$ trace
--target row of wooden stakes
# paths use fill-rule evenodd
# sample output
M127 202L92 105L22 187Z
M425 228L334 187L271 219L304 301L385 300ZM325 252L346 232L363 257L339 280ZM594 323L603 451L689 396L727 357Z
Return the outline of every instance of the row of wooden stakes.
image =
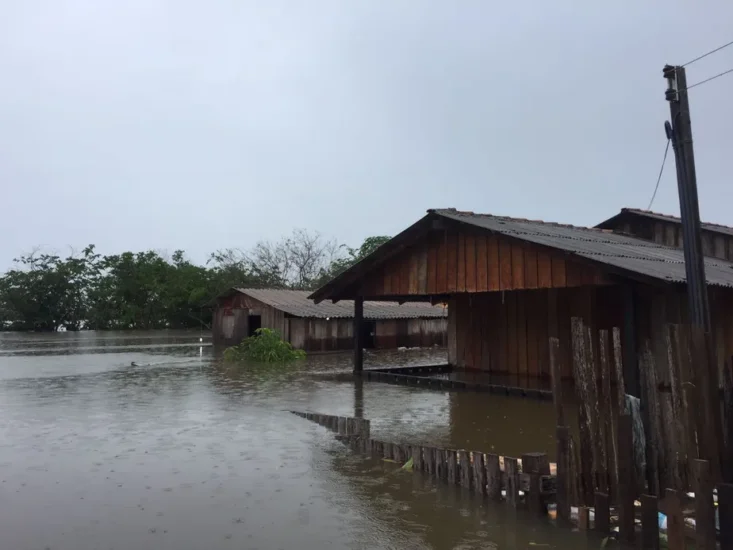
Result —
M547 505L555 500L555 476L551 474L551 467L546 453L526 453L521 458L503 457L495 454L472 451L447 449L425 446L401 444L377 440L370 437L370 423L367 419L344 417L305 412L291 411L292 413L317 423L332 430L338 438L356 451L402 464L412 460L413 469L485 495L492 500L504 500L514 506L524 503L531 509L543 514L547 514Z

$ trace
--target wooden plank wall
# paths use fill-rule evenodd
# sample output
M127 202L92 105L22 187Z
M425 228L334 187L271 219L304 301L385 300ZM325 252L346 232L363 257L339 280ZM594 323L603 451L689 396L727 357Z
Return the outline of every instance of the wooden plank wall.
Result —
M400 347L430 347L434 346L445 347L447 343L447 318L439 318L435 319L397 319L376 321L375 348L380 349L394 349Z
M374 297L448 294L462 292L468 293L507 290L574 287L584 285L600 285L608 282L600 269L572 259L566 254L499 236L468 229L464 231L450 230L432 233L397 256L389 260L365 279L362 290L366 297Z
M462 367L511 376L549 378L549 336L556 335L560 340L562 376L572 378L570 338L570 319L575 316L590 320L589 324L598 329L620 326L623 317L621 288L615 286L569 288L554 290L534 290L455 295L449 306L449 363ZM451 335L455 340L455 349L451 350Z

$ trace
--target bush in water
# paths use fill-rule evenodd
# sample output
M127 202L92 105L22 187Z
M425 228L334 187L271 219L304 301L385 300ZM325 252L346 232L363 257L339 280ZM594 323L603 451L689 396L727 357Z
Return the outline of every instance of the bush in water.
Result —
M249 337L238 345L226 349L224 353L224 360L233 362L246 360L269 363L281 363L304 358L307 354L302 350L295 350L290 343L283 340L278 332L274 330L266 328L261 328L256 330L255 335Z

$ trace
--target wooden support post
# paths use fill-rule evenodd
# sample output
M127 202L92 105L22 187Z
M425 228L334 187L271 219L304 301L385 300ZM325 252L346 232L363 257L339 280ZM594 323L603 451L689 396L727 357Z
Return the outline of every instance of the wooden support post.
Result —
M459 465L461 486L469 489L471 488L472 470L470 462L470 457L467 451L461 450L457 452L457 456Z
M594 506L595 510L595 518L594 529L602 535L608 535L610 532L610 502L609 495L605 493L597 492L595 494Z
M686 546L686 538L684 520L681 500L678 492L673 489L666 489L665 495L665 499L667 519L667 541L669 550L685 550Z
M530 476L529 490L526 495L526 501L529 509L542 515L547 514L546 506L541 491L541 476L550 474L549 460L546 453L527 453L522 456L522 471Z
M445 450L439 448L435 448L433 453L434 461L434 476L438 479L443 479L447 477L445 459Z
M485 461L486 476L487 488L487 496L492 500L497 501L501 499L502 479L499 456L495 454L485 454Z
M337 428L336 430L339 435L345 435L347 432L347 418L343 417L337 417Z
M392 448L393 444L390 442L383 442L383 458L388 460L392 460L393 458L393 452Z
M619 532L620 540L625 543L632 543L635 537L634 514L634 476L632 420L630 415L624 414L619 417L618 433L619 471Z
M715 510L713 499L713 482L710 461L704 460L694 459L692 469L693 481L692 485L695 493L696 548L698 550L716 550L716 543Z
M640 498L641 502L641 541L643 550L659 550L660 546L659 535L658 508L658 501L656 496L643 494Z
M505 457L504 462L506 478L506 501L516 508L519 503L519 471L517 458Z
M484 457L483 453L479 452L471 452L472 459L473 473L473 486L476 492L480 494L485 494L486 488L486 477Z
M363 338L363 313L364 299L362 296L358 296L354 301L353 337L354 348L353 371L356 374L360 374L363 370L363 349L364 345Z
M557 518L559 523L564 524L568 524L570 520L570 503L569 498L570 480L571 472L569 471L570 459L569 436L569 430L567 426L557 426L556 430L557 448L557 470L556 474L557 480L556 488L557 494L556 498L557 502Z
M422 448L419 446L412 446L412 452L411 450L413 461L413 471L420 471L423 469L422 454Z
M431 447L423 447L423 457L424 471L428 474L432 476L434 473L435 464L434 459L434 454L435 450Z
M733 484L718 484L718 510L720 530L720 544L721 550L733 550Z
M587 531L590 529L589 508L585 506L578 506L578 527L579 531Z
M456 452L455 450L447 450L446 463L447 474L447 478L449 483L454 485L459 483L458 468Z
M402 465L405 461L404 457L404 453L401 445L397 444L393 444L393 460L399 464Z

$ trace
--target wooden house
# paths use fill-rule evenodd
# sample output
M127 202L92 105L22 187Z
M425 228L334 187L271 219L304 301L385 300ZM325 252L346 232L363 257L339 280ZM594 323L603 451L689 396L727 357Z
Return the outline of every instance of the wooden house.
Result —
M638 344L648 341L659 365L666 365L665 324L684 322L687 316L686 275L682 249L598 228L589 228L445 209L432 211L347 271L326 284L310 296L317 302L346 300L364 300L448 302L448 348L450 365L492 374L516 376L519 385L550 377L548 336L559 337L563 377L572 379L571 336L571 317L582 317L592 329L621 328L625 376L631 393L638 395ZM715 258L706 258L706 274L710 296L712 324L720 363L733 353L733 263ZM361 367L357 344L355 352L355 370ZM659 382L665 383L664 369L660 368Z
M349 301L316 304L308 298L309 292L293 290L232 288L216 298L212 325L214 345L229 346L237 344L260 328L275 329L296 348L308 351L333 351L353 348L353 331L354 303ZM395 302L383 301L376 303L368 302L364 304L364 321L361 325L363 348L382 348L446 346L447 311L445 307L423 303L401 305Z

